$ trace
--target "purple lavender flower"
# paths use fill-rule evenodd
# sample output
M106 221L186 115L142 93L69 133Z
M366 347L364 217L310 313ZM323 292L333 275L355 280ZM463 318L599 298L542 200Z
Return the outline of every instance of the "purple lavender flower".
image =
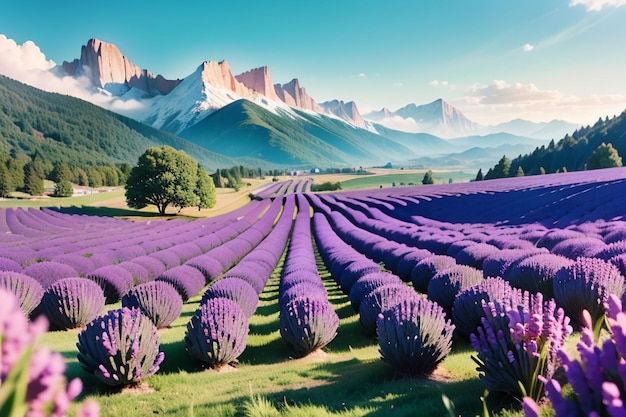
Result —
M33 310L39 305L44 293L44 289L39 283L39 282L27 275L21 273L8 271L0 271L0 289L1 289L11 292L17 299L22 310L26 315L30 315Z
M41 303L42 310L50 322L51 328L57 330L64 330L82 327L100 315L105 304L105 298L101 287L96 283L90 280L76 277L78 278L64 278L57 281L50 286L44 293Z
M168 270L167 270L156 279L158 281L165 281L172 285L178 292L185 302L196 295L201 291L205 284L205 279L203 274L197 269L188 265L181 265Z
M333 340L337 333L339 323L339 319L331 304L325 299L303 296L291 300L281 307L280 314L280 333L282 337L293 350L299 355L304 356L316 350L321 349Z
M68 265L56 262L40 262L29 266L24 269L23 273L30 276L39 282L45 290L54 282L62 278L77 277L78 273L75 269Z
M82 389L82 383L77 377L68 384L64 375L65 365L63 357L58 353L54 353L44 347L37 347L29 354L29 350L47 329L47 322L43 317L30 324L20 307L17 300L12 293L0 288L0 353L0 379L3 389L9 389L7 394L23 392L26 396L22 398L16 397L18 402L8 409L4 408L11 415L20 415L26 413L33 416L48 415L55 417L63 417L69 408L70 401L78 395ZM26 375L25 379L20 377Z
M537 375L550 379L558 364L558 351L563 347L565 339L573 332L568 319L561 308L557 309L554 300L544 301L541 293L531 295L525 291L521 303L508 309L497 302L483 303L485 314L481 321L481 326L470 337L473 348L478 352L477 356L472 358L478 365L477 369L488 391L500 391L520 398L527 396L537 400L544 395L544 385Z
M411 281L416 291L423 293L426 293L428 289L428 285L433 276L443 270L456 264L455 259L446 255L434 255L425 258L416 264L411 273Z
M476 331L477 327L481 325L481 319L486 316L483 307L483 302L498 301L503 308L508 309L519 304L522 298L522 291L513 289L509 283L501 278L497 277L495 278L486 278L478 283L464 289L460 291L453 302L452 311L452 320L456 327L456 331L463 336L468 337Z
M229 299L221 298L210 298L201 303L199 308L187 324L187 329L185 340L187 350L193 358L213 368L218 368L235 362L245 349L248 330L248 318L236 302Z
M447 313L451 312L454 301L458 293L466 288L479 283L483 280L482 271L467 265L454 265L444 269L433 276L428 285L427 294L429 299L438 303Z
M251 317L256 310L259 300L258 294L249 282L237 277L227 276L214 282L204 293L201 300L201 304L206 302L208 298L227 298L237 302L246 316Z
M454 327L445 317L445 313L436 303L421 297L410 297L402 300L397 304L378 315L377 328L379 350L382 360L389 365L397 372L407 375L430 375L451 350Z
M182 310L183 305L183 301L177 290L170 284L164 281L151 281L146 283L136 286L123 296L121 301L123 307L140 309L142 313L150 319L158 329L169 327L179 316Z
M553 284L555 298L557 302L573 320L578 325L582 324L581 312L586 309L590 314L594 323L601 319L604 314L609 295L613 294L621 298L626 288L626 282L616 266L600 259L590 258L579 258L566 269L561 270L556 274Z
M405 298L422 297L412 288L403 283L389 283L376 288L367 294L363 299L359 307L359 321L366 331L371 335L376 335L377 322L379 314L395 305Z
M125 269L117 265L109 265L98 268L90 273L87 278L93 280L101 286L105 295L107 304L111 304L120 300L121 296L128 292L133 287L134 283L132 274Z
M116 310L111 310L105 315L97 318L88 324L86 328L78 334L78 359L82 368L87 372L94 375L99 380L109 386L122 386L134 384L155 373L158 369L164 358L163 352L159 352L159 339L156 326L137 309L124 308Z

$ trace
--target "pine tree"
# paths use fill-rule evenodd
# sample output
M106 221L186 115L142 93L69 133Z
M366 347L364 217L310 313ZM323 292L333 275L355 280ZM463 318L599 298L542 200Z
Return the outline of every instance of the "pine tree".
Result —
M518 168L516 172L516 177L521 177L525 176L525 174L523 168L520 166L518 166Z
M483 172L482 174L482 169L480 168L476 176L475 181L483 181L484 179Z
M39 175L39 168L33 162L29 162L24 168L24 191L33 196L39 196L43 194L44 188L43 177Z

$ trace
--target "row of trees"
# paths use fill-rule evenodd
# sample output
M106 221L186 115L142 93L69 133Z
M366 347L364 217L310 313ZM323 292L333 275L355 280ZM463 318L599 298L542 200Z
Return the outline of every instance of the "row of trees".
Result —
M582 168L587 170L616 167L622 166L622 159L617 151L612 144L603 142L595 149ZM479 181L500 178L526 176L523 166L519 164L520 157L512 161L504 154L503 156L492 169L491 167L485 176L480 168L474 180ZM531 175L541 175L546 174L545 168L541 166L531 172ZM555 173L564 172L569 172L566 165L556 169Z
M19 156L0 152L0 197L6 197L16 190L35 196L42 195L44 191L44 180L47 179L57 183L56 194L62 196L72 195L72 183L82 186L98 187L124 185L131 169L130 164L122 164L118 166L96 165L71 165L65 162L45 160L37 151L30 157Z

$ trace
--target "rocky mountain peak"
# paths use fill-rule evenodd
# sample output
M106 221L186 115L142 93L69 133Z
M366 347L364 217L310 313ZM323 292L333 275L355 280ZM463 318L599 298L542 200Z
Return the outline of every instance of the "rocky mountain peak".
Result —
M82 46L80 58L70 62L64 61L61 67L66 74L76 76L82 75L87 76L95 87L104 89L115 95L122 95L134 88L141 90L148 96L167 94L181 82L181 80L168 80L159 75L155 76L150 71L142 69L131 62L115 45L93 38Z
M279 99L290 106L306 110L318 112L324 111L307 93L305 88L301 87L298 79L294 78L289 83L283 84L274 84L274 90Z
M365 127L365 122L359 111L355 102L351 101L346 103L340 100L332 100L320 104L321 107L329 113L334 115L338 117L351 122L355 125L361 127Z
M236 79L247 87L261 94L274 101L279 101L279 98L275 91L270 75L269 69L266 65L262 67L256 68L235 76Z

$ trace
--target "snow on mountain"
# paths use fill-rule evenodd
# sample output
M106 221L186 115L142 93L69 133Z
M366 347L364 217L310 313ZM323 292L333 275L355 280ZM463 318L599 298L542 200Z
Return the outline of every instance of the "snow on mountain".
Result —
M369 113L363 116L367 119L373 120L386 127L411 132L420 132L433 134L445 138L450 138L464 136L478 132L479 125L471 121L464 116L462 112L442 99L438 99L430 103L422 105L418 105L411 103L393 112L383 108L382 110Z

